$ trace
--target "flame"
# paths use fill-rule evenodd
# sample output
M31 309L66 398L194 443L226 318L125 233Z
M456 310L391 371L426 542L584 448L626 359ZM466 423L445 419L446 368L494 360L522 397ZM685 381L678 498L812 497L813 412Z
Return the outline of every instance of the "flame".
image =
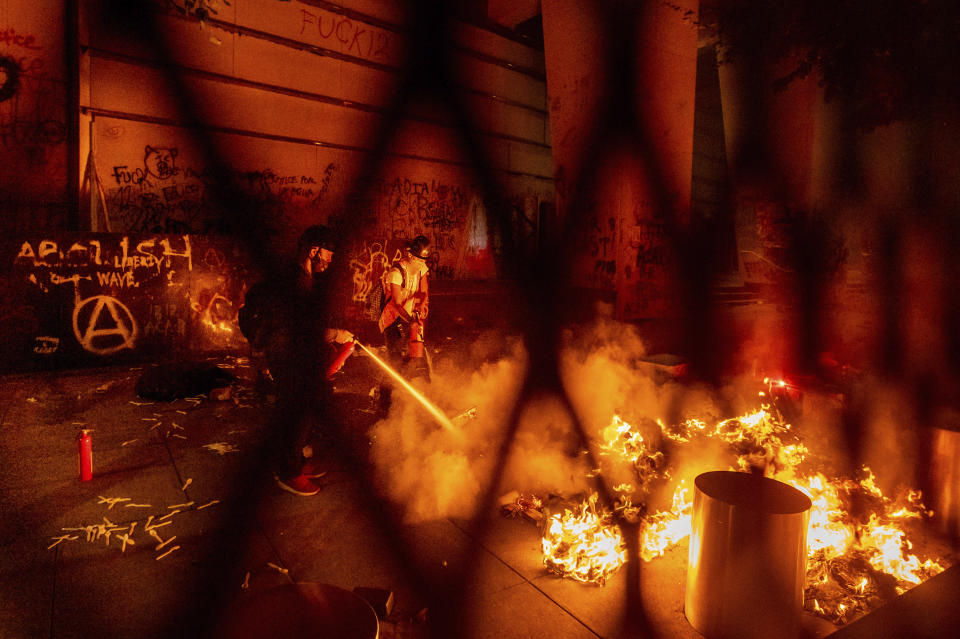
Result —
M233 333L233 327L229 322L222 320L215 322L207 317L201 317L201 323L216 332L229 333Z
M675 545L691 534L691 522L692 500L689 496L685 482L681 480L673 495L671 510L658 512L645 518L641 532L640 554L644 561L649 561L655 557L663 555L666 550Z
M611 517L598 512L596 507L597 497L596 492L573 509L565 509L564 513L550 516L542 543L545 564L550 571L582 582L603 584L608 576L614 573L626 560L626 550L618 527L613 523Z
M806 598L810 612L842 624L853 614L901 592L946 569L937 559L922 560L909 552L912 546L900 524L906 520L928 517L934 513L924 507L920 491L911 491L894 501L883 494L869 468L862 468L860 478L829 478L821 472L801 472L810 450L797 438L771 401L773 388L794 388L781 380L767 380L771 393L760 393L761 409L736 418L719 421L712 426L701 420L689 419L671 427L656 421L664 438L678 444L688 444L698 438L720 439L735 452L738 470L762 470L765 475L796 487L812 499L807 537L808 559ZM690 535L692 503L684 482L680 480L674 492L671 509L650 514L630 503L633 486L625 483L613 488L621 497L614 513L598 512L595 493L573 510L553 517L543 539L544 560L550 570L583 581L601 583L624 563L625 559L615 518L640 521L640 557L649 562ZM655 449L626 421L616 414L601 433L600 456L628 462L636 470L641 490L655 479L669 479L663 452ZM854 504L858 505L859 518L849 514Z

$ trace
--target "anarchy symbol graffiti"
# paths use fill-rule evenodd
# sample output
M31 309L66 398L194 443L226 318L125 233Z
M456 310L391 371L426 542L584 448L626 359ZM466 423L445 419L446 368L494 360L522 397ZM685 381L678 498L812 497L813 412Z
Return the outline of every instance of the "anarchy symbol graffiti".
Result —
M78 341L85 350L103 356L115 353L125 348L133 348L139 331L136 322L128 308L116 298L105 295L97 295L82 300L76 305L73 315L73 330Z

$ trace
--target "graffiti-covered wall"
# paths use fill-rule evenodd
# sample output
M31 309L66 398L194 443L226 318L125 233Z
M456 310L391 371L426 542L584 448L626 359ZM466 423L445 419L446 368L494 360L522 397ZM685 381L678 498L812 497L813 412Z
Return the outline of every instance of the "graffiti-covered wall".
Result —
M0 4L0 159L0 231L13 232L29 228L38 229L62 228L68 218L67 171L67 88L63 49L64 29L63 7L60 2L5 2Z
M100 364L241 348L245 343L236 326L237 311L248 283L247 264L231 241L187 235L61 233L0 242L9 275L1 280L0 315L4 340L0 341L6 371L65 365Z
M592 289L615 291L617 316L626 319L677 317L681 311L677 279L679 261L667 235L669 215L682 227L689 219L693 148L697 45L697 26L682 16L698 14L698 0L645 4L642 11L621 16L634 21L621 27L635 30L636 81L629 89L636 108L636 121L612 132L596 124L615 116L606 101L612 98L606 86L621 79L608 77L607 47L609 34L597 6L572 0L543 0L542 7L550 93L550 109L559 214L584 219L585 250L574 260L577 284ZM584 203L579 211L566 210L574 200Z
M356 221L344 259L350 266L352 313L363 314L369 291L405 240L422 233L431 239L433 280L495 278L497 243L475 175L469 169L453 114L411 102L389 132L382 129L407 70L409 2L278 0L152 0L136 6L104 0L5 0L0 6L0 217L4 229L0 348L19 362L111 361L174 346L198 350L232 345L223 323L242 300L243 284L260 276L240 264L262 264L262 250L246 263L232 252L253 234L276 257L289 255L297 236L308 225L339 220ZM519 236L535 243L540 229L539 210L554 201L543 51L520 40L460 21L451 26L458 98L468 111L471 129L507 190Z
M81 81L82 131L93 135L81 141L81 152L92 156L103 193L101 211L91 215L91 223L116 232L206 233L227 230L236 211L226 210L215 195L222 187L240 191L247 202L265 213L278 250L283 251L303 228L339 215L364 213L363 239L377 242L428 231L440 255L444 277L493 277L495 272L469 266L466 225L487 229L486 221L476 222L478 196L452 115L411 102L388 132L381 128L404 77L414 71L404 68L409 41L407 3L344 2L342 7L313 1L238 0L228 3L211 1L203 3L156 2L143 14L150 27L140 34L119 28L110 4L92 1L82 7L80 42L84 48ZM548 139L543 52L478 28L457 22L454 60L462 86L450 88L462 96L483 146L495 165L488 168L508 181L514 198L552 199L552 164ZM377 148L377 184L357 185L359 174ZM379 147L377 136L387 137L391 143Z
M363 199L352 204L360 214L365 212L373 222L360 233L358 242L351 247L349 257L354 286L352 300L359 310L373 308L378 301L378 283L385 267L400 257L405 242L418 235L425 235L430 241L430 254L427 261L433 283L439 285L448 280L492 279L497 276L496 263L499 250L497 233L492 231L481 189L458 170L443 168L427 170L413 162L395 162L384 176L367 185ZM516 194L510 201L514 224L513 235L522 248L525 242L534 243L540 230L539 209L541 203L552 201L552 189L519 178L511 187Z

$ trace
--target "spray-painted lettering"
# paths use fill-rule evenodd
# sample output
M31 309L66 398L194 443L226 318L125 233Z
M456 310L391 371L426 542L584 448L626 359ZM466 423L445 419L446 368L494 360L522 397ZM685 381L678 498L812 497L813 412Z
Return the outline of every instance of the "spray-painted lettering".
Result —
M391 42L387 33L356 22L348 18L329 13L313 12L300 9L300 34L310 39L338 43L338 51L370 59L383 59L388 57Z

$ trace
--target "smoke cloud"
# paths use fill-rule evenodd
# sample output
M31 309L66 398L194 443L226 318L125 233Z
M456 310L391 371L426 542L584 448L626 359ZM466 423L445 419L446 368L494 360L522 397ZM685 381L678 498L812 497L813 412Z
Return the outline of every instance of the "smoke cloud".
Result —
M399 390L389 417L373 426L372 454L379 485L388 497L403 506L409 521L420 521L444 517L472 517L478 501L497 472L497 495L515 491L547 495L574 495L591 491L591 465L584 453L584 438L558 396L527 396L504 468L497 468L509 421L527 371L528 359L519 337L508 341L505 349L503 335L490 335L476 340L468 352L435 360L432 384L414 383L452 419L473 407L477 417L464 421L455 434L443 428L414 400ZM696 417L708 422L721 418L740 399L731 391L719 401L716 391L679 384L674 378L676 362L650 357L636 328L603 316L589 324L570 328L562 339L561 374L564 387L586 439L594 444L616 414L640 429L645 439L658 448L663 445L657 420L674 424L678 418ZM684 466L710 466L727 467L719 450L678 451L672 462ZM631 478L605 475L610 486Z
M674 443L665 437L659 423L671 427L693 418L712 426L721 421L757 411L761 406L762 379L748 373L719 388L701 386L678 380L678 358L649 353L636 327L602 313L591 323L570 327L561 339L561 379L570 404L553 395L526 396L512 441L506 447L507 428L527 372L528 357L519 338L505 339L501 333L482 336L467 350L436 359L432 384L419 383L422 392L453 418L475 407L476 417L461 422L456 433L444 429L418 403L399 390L390 417L374 425L372 454L379 486L388 497L402 507L410 521L473 516L478 500L494 481L498 496L513 492L566 496L586 495L595 489L594 466L599 465L608 488L638 480L633 467L614 468L609 457L598 456L602 436L617 415L639 432L651 450L664 452L663 467L669 474L633 496L634 503L645 502L653 509L668 508L673 487L682 479L688 487L702 471L735 469L736 456L720 438L700 438L695 445ZM900 475L909 480L915 467L916 434L903 426L909 419L902 396L867 383L853 395L860 398L865 441L860 442L861 456L847 457L841 396L818 390L784 404L784 417L826 473L849 474L868 462L880 481ZM502 449L510 450L501 466Z

